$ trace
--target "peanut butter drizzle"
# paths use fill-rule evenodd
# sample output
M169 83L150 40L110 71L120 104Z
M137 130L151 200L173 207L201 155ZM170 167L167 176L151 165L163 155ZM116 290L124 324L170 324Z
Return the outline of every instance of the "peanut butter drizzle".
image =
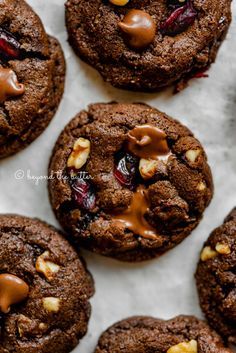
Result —
M149 224L145 218L145 215L149 209L149 202L146 190L144 186L139 186L137 190L134 194L130 206L126 210L121 213L117 214L113 216L114 223L118 226L124 226L129 229L134 233L148 239L156 239L157 234L154 228Z
M0 68L0 103L1 103L5 102L8 97L13 97L21 95L25 92L25 88L23 84L19 84L15 73L12 69L4 68Z
M132 130L128 134L128 138L127 147L129 151L140 158L151 159L167 160L171 152L168 146L165 131L161 130L154 126L147 124L137 126Z
M22 280L16 276L9 274L1 274L0 277L0 311L6 314L10 311L10 306L14 304L20 303L22 301L26 299L29 293L29 286Z

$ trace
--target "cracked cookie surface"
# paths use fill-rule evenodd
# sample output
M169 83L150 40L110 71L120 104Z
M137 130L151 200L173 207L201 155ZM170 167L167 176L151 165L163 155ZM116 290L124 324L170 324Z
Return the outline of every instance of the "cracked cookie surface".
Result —
M70 44L78 55L86 62L98 70L106 81L117 87L134 90L146 91L159 89L192 75L209 67L215 59L220 45L224 39L231 20L231 0L203 0L189 0L196 13L196 19L180 33L173 35L163 34L162 25L170 15L173 10L169 3L184 5L185 1L155 0L130 0L123 6L118 6L107 0L66 0L66 20ZM144 11L154 21L156 28L154 39L149 45L141 50L136 50L130 46L121 30L120 24L132 9Z
M118 353L122 351L124 353L144 353L148 352L171 353L185 352L194 353L200 352L205 353L209 352L214 353L232 353L232 351L224 346L220 337L204 322L192 316L179 316L167 321L148 317L142 317L138 316L125 319L115 324L102 334L96 348L95 353Z
M211 173L203 147L187 128L165 114L144 104L127 104L112 103L90 105L88 111L82 111L67 125L59 137L52 154L49 170L49 191L52 207L60 223L68 233L68 237L76 243L88 249L108 256L127 261L140 261L158 256L179 243L197 226L205 209L211 200L213 192L213 185ZM128 151L126 146L127 138L132 133L140 133L144 127L145 132L154 135L153 153L166 154L155 160L141 159ZM157 152L155 143L159 138L161 143ZM129 148L135 153L136 148L131 143Z
M197 268L196 277L197 286L199 294L200 302L201 307L210 325L222 335L230 343L236 344L236 207L227 217L222 225L213 231L204 245L199 263Z
M85 335L90 314L89 298L93 295L94 290L92 278L86 269L83 261L65 239L52 227L41 221L15 215L0 215L0 353L23 353L27 352L36 353L69 353L78 343L79 339ZM28 287L28 294L14 302L14 296L21 282ZM12 283L12 277L17 279L16 284Z
M59 105L64 89L65 64L62 50L59 43L55 38L49 37L46 33L40 20L27 3L22 0L6 0L0 3L0 71L5 68L13 70L19 83L24 86L24 93L15 97L10 96L0 103L0 158L6 157L17 152L25 147L41 134L53 117Z

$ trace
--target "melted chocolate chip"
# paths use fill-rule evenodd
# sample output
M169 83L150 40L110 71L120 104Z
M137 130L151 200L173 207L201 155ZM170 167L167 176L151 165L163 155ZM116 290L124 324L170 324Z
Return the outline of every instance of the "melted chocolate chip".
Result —
M21 279L16 276L9 274L1 274L0 277L0 308L1 312L7 314L10 310L11 305L19 303L26 299L29 293L29 286Z
M0 103L4 103L7 99L12 97L16 97L23 94L25 91L24 85L18 83L17 77L14 71L10 69L6 68L0 68L0 88L1 86L0 95Z
M147 124L137 126L132 130L128 133L127 142L127 147L129 151L140 158L165 159L169 157L170 152L167 141L165 132L161 130L154 126Z
M149 201L148 197L147 192L143 186L139 186L137 190L133 195L133 198L130 205L127 209L120 213L113 215L113 219L114 223L118 226L123 226L128 229L132 231L136 234L148 239L155 239L157 234L155 230L148 222L145 217L145 216L149 209Z
M127 41L130 46L135 49L142 49L150 45L154 41L156 30L156 25L153 19L149 14L144 11L133 9L132 8L125 16L122 22L121 21L118 25L127 37Z

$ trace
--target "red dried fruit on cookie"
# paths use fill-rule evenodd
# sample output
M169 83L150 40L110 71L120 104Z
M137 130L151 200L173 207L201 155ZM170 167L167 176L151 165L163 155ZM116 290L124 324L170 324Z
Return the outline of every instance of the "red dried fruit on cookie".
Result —
M136 179L138 172L138 158L128 153L125 153L127 154L119 155L116 161L114 172L114 175L120 184L132 190L135 188L136 184Z
M86 180L81 178L77 178L72 181L73 196L75 201L80 208L87 210L92 210L95 206L96 201L96 197L91 184Z
M0 57L2 56L7 59L15 59L19 58L20 54L20 44L13 35L4 29L0 28Z
M189 1L183 6L175 9L167 19L161 26L160 30L161 30L162 34L167 35L174 36L182 32L187 29L190 25L192 25L197 16L197 11L195 10L191 1Z

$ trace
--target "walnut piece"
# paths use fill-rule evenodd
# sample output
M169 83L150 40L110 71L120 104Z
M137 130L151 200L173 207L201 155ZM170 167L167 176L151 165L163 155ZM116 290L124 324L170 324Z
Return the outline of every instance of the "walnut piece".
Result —
M19 335L22 338L28 336L40 336L44 334L47 330L48 328L47 324L40 322L37 320L31 319L21 314L17 322L17 327Z
M214 250L212 250L210 246L205 246L207 247L204 247L201 253L201 260L204 261L204 262L217 256L217 252Z
M167 353L197 353L198 351L197 342L196 340L192 340L188 342L182 342L176 345L175 345L168 349Z
M47 298L43 298L43 305L44 309L48 311L49 312L53 312L55 313L59 311L60 307L60 300L59 298L51 297L45 297Z
M81 137L79 138L78 138L74 144L73 149L73 150L70 155L67 162L67 167L73 167L77 169L79 169L86 163L90 153L91 144L89 140Z
M197 190L200 191L204 191L206 188L206 183L203 181L202 181L198 183L197 186Z
M219 243L219 242L217 243L215 248L217 252L223 255L229 255L231 252L231 250L228 244Z
M139 171L142 178L146 180L152 178L155 174L158 169L158 167L159 161L150 159L146 159L142 158L139 163Z
M198 157L200 155L201 151L200 149L197 149L193 150L188 150L185 154L186 157L188 161L191 161L189 162L194 163Z
M60 266L59 266L48 259L51 257L49 251L45 251L44 253L37 258L36 265L36 271L42 273L48 280L52 280L55 273L56 273L60 270Z

